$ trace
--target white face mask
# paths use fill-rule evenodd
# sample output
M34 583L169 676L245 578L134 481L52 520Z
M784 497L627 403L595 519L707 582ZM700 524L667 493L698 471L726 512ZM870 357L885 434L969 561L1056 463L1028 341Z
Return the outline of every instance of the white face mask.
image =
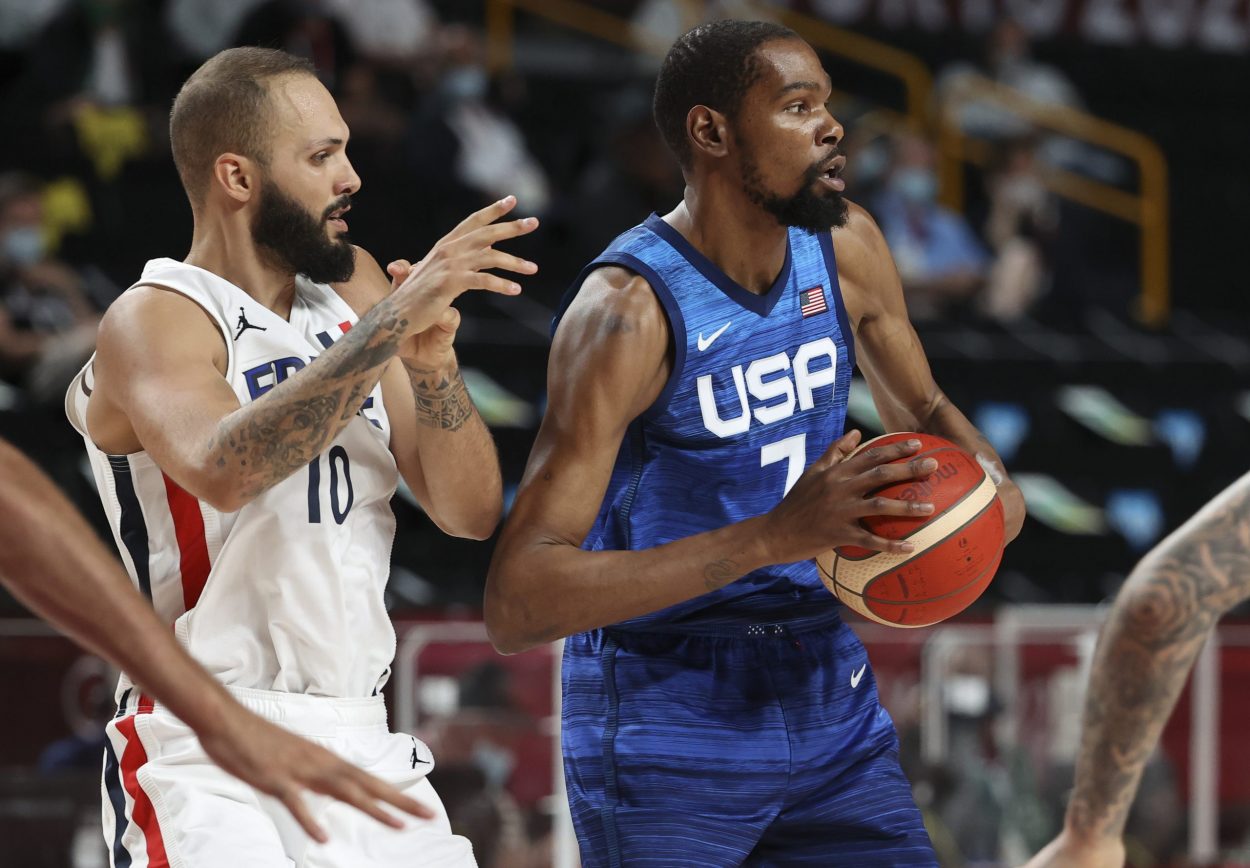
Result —
M45 248L42 230L35 226L20 226L6 232L0 245L3 257L9 261L20 266L28 266L38 262L43 258Z
M917 167L909 167L898 170L893 177L891 186L900 196L910 203L915 204L928 204L935 200L937 192L937 180L933 173L925 169Z

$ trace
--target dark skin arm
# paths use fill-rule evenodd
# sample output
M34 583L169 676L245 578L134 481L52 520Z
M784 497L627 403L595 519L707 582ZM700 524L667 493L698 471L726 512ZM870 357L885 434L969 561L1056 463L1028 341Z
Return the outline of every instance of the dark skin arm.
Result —
M918 431L949 439L976 457L995 482L1004 508L1007 541L1014 539L1024 523L1025 505L1018 487L1006 476L1002 461L988 441L946 396L934 380L923 349L907 315L901 284L886 242L875 222L861 207L851 204L847 225L833 232L841 288L855 334L857 363L866 378L887 431Z
M1118 868L1124 863L1123 829L1146 763L1154 749L1198 655L1221 617L1230 609L1250 597L1250 478L1248 474L1232 485L1141 560L1118 595L1099 640L1086 697L1074 788L1060 836L1028 863L1029 868Z
M842 437L801 477L781 504L768 514L646 550L586 552L579 548L595 519L627 426L656 400L669 376L669 326L658 301L644 279L616 267L590 274L555 335L548 371L549 404L514 505L495 550L486 586L485 619L493 642L502 653L516 652L553 639L649 613L717 589L761 566L810 558L834 546L853 543L884 551L908 551L911 544L878 538L866 532L857 519L868 514L924 515L930 505L863 497L869 490L890 481L923 476L933 468L922 461L886 464L917 450L908 443L864 451L853 459L846 458L860 442L858 431Z

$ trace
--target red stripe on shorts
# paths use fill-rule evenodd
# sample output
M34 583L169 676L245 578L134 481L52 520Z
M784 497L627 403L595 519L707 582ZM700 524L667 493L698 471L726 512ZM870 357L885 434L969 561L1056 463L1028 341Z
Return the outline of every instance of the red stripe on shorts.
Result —
M123 786L132 799L133 805L131 820L140 827L144 835L148 859L148 868L170 868L157 818L151 802L137 780L137 772L149 759L136 731L137 715L150 713L154 702L142 694L139 699L138 712L116 721L116 729L127 741L120 760L120 769Z

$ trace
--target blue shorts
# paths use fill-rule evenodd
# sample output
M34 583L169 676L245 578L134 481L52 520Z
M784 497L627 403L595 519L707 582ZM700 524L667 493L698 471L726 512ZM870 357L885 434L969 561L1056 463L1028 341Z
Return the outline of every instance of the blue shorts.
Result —
M736 866L740 865L887 866L938 865L898 758L898 740L892 721L880 704L865 649L851 630L840 622L796 632L784 626L728 627L704 634L597 630L567 639L563 663L563 751L568 793L584 866Z

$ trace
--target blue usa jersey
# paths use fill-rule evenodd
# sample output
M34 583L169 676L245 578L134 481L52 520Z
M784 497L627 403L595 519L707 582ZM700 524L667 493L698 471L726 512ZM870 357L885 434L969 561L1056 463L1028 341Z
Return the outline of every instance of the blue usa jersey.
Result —
M763 295L752 294L733 281L666 222L654 214L642 224L622 234L582 272L556 318L556 326L589 272L605 266L619 266L646 278L662 305L671 327L675 350L672 374L656 402L628 427L598 516L582 547L589 550L636 550L650 548L766 513L776 506L805 469L842 434L854 359L853 341L841 296L830 233L789 229L785 262L773 286ZM695 623L786 622L835 607L811 560L764 567L717 591L619 625L633 629Z

